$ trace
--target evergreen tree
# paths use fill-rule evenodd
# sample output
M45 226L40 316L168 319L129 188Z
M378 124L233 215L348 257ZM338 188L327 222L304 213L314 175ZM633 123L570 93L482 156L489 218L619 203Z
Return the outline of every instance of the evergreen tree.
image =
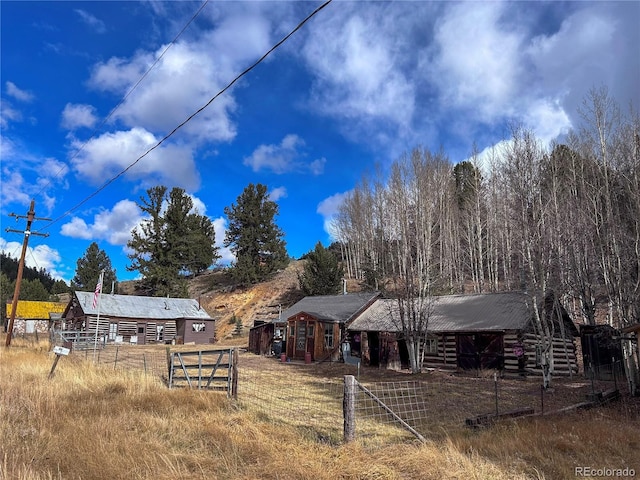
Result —
M168 206L164 217L166 224L165 238L169 261L179 266L180 273L188 275L195 275L205 270L219 259L218 249L215 245L215 232L213 224L209 218L193 211L193 202L183 189L175 188L170 192Z
M63 293L67 293L71 292L69 287L64 280L60 279L59 279L57 280L56 280L51 290L51 294L57 295Z
M319 241L313 251L306 255L306 262L304 266L304 270L302 274L298 274L298 278L301 290L307 295L329 295L338 294L341 289L341 285L344 273L335 254L328 250Z
M48 272L44 268L38 269L24 265L22 279L34 280L38 279L48 292L54 286L55 281ZM1 271L7 275L9 279L13 281L17 278L17 273L19 264L19 260L12 257L4 253L0 253L0 265Z
M15 286L14 281L10 280L8 275L3 271L0 274L0 307L1 305L0 313L1 323L3 327L3 331L6 331L7 322L6 306L11 300L13 296Z
M167 187L159 186L147 190L148 198L141 198L140 209L149 217L141 224L141 230L134 229L131 240L127 244L133 253L128 256L132 264L126 268L130 271L138 271L142 277L142 287L149 295L183 297L189 296L185 276L200 273L219 260L218 249L215 245L215 231L210 219L193 211L193 201L182 188L173 188L167 197Z
M92 242L87 249L81 258L77 260L76 272L74 277L71 282L71 288L75 290L86 291L93 291L95 288L100 278L100 274L104 269L103 288L105 292L113 283L115 292L117 292L117 282L116 273L106 252L100 248L96 242Z
M31 280L27 279L23 279L21 283L19 298L20 300L37 301L50 301L50 294L40 280L38 279Z
M278 205L268 198L267 187L261 184L249 184L237 199L237 203L225 208L224 211L228 218L229 224L224 243L225 247L230 247L237 258L232 270L233 277L241 284L252 284L263 280L278 269L284 267L288 261L283 234L275 222L275 218L278 214Z
M132 232L132 238L126 245L133 252L127 256L131 261L131 265L127 266L127 271L138 271L142 278L141 282L142 288L148 295L167 296L168 285L177 278L177 272L170 272L166 267L164 236L165 222L161 214L164 198L167 188L163 186L157 186L147 190L148 198L141 197L138 206L147 217L141 222L140 231L136 227Z

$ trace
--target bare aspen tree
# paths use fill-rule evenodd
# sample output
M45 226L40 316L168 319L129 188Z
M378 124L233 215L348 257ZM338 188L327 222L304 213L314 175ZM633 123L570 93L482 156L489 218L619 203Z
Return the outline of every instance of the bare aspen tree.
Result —
M632 111L628 119L622 118L618 105L609 95L606 87L598 90L591 90L583 103L581 113L584 123L580 134L585 152L591 155L597 166L597 175L594 183L597 189L596 196L598 208L595 213L596 235L599 265L609 304L608 321L615 328L623 328L638 321L637 305L640 298L639 292L638 247L638 192L636 188L638 171L637 148L638 124L637 115ZM635 394L640 393L640 377L638 365L628 343L623 341L625 369L631 390Z
M518 256L522 288L526 290L530 298L541 356L540 360L543 371L543 383L546 388L550 385L554 369L553 360L553 346L554 326L550 316L544 314L544 301L549 287L548 282L551 271L552 254L548 240L548 232L549 214L546 203L541 194L539 170L543 152L540 145L531 132L521 128L515 128L512 138L505 150L504 172L509 186L509 205L519 247Z

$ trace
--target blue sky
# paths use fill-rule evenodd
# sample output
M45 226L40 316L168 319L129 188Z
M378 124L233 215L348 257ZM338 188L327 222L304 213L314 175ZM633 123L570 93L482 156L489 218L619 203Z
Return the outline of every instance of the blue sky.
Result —
M382 169L416 146L445 151L453 163L466 159L474 143L483 151L508 137L510 124L518 123L532 129L546 143L558 138L579 123L578 107L589 90L604 85L622 106L640 101L640 2L351 2L334 0L265 60L164 143L103 190L75 208L203 105L288 33L322 2L208 2L175 43L171 43L204 2L44 1L1 1L1 165L0 250L18 258L23 237L4 228L23 229L8 213L25 214L34 198L37 216L56 220L35 222L33 230L49 234L48 238L31 236L27 264L69 281L74 276L77 261L93 241L108 253L120 281L135 278L137 272L127 272L126 243L142 216L136 204L151 186L183 187L201 212L215 221L217 242L222 244L226 223L224 211L249 183L265 183L281 211L276 223L284 230L289 254L297 258L312 249L317 241L331 243L329 224L343 197L378 164ZM221 251L226 262L232 259L228 251Z

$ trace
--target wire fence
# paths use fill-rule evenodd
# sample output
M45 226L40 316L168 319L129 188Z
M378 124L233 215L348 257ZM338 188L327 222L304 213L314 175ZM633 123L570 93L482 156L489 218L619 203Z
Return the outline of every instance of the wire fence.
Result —
M147 348L138 346L118 345L109 344L103 348L94 351L88 349L74 353L74 355L86 358L87 360L91 360L100 365L114 368L115 369L133 369L142 370L147 374L157 376L165 381L168 381L168 354L166 348L158 347Z
M377 381L361 378L355 391L355 438L368 444L416 440L416 438L443 439L454 431L490 423L493 419L532 415L547 415L590 407L589 402L594 401L594 406L604 399L603 393L622 388L623 381L604 381L579 375L572 378L556 378L549 389L542 388L542 379L537 377L504 378L491 372L477 374L434 372L418 376L418 380ZM242 357L239 366L238 401L243 408L256 412L265 419L293 426L307 431L319 440L331 443L343 442L345 388L344 373L354 374L355 372L333 367L331 377L319 367L283 365L263 357L258 364L242 363L248 357ZM388 372L389 377L410 377L406 373Z
M502 378L493 372L459 373L432 372L414 376L405 373L363 368L362 375L351 366L340 364L311 365L282 363L273 358L243 353L238 357L237 400L239 406L262 420L293 427L319 442L333 444L343 443L345 436L345 375L359 375L354 397L355 438L367 445L377 445L426 439L441 440L455 431L468 428L471 420L485 420L492 417L526 414L547 415L580 407L590 400L597 402L611 397L603 396L604 392L625 388L625 380L616 375L610 380L602 380L593 375L578 375L573 378L555 378L550 389L543 389L540 377ZM167 347L150 347L110 345L99 351L79 351L74 354L115 369L139 369L168 381ZM601 367L613 373L621 370L620 364Z

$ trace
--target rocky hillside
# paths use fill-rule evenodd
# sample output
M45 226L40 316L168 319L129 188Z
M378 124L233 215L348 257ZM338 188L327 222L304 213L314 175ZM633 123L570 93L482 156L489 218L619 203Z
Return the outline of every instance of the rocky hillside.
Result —
M212 317L216 319L216 331L218 340L222 341L232 336L232 332L236 329L235 319L239 318L243 325L242 337L246 337L255 319L272 319L278 317L280 308L285 309L303 297L299 287L297 274L303 270L304 260L292 261L284 270L277 273L270 279L264 282L245 288L236 287L227 272L209 272L198 277L191 281L189 288L191 297L199 299L202 305Z

